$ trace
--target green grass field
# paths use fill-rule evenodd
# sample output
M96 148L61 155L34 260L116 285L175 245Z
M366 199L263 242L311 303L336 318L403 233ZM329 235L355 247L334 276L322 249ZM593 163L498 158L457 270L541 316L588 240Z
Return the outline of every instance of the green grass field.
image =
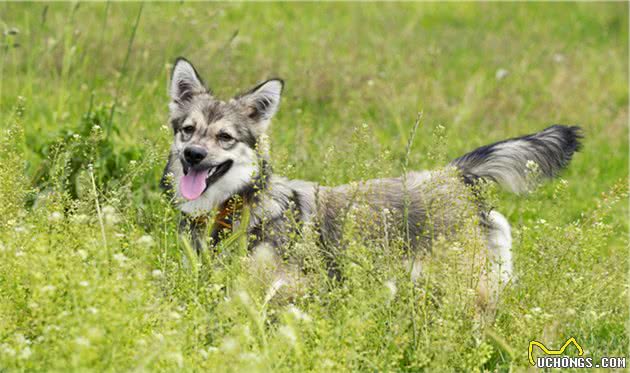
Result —
M295 4L233 3L166 4L4 3L0 5L0 126L0 371L516 371L529 368L527 349L531 339L555 349L574 336L589 356L628 356L628 3L570 4L424 3L412 4ZM561 177L524 197L498 192L494 203L513 225L515 268L518 279L503 292L494 325L478 329L471 306L470 273L454 270L455 252L435 259L422 282L414 285L398 257L387 256L376 246L352 239L348 254L361 264L344 266L345 281L334 285L322 274L297 298L265 300L269 283L247 270L246 255L236 247L226 260L188 254L177 233L178 215L157 187L172 138L167 123L167 84L172 61L181 54L192 61L218 97L228 98L266 78L278 76L286 80L282 106L271 128L273 166L276 173L331 185L372 177L401 175L408 139L418 112L424 112L409 157L410 169L435 168L480 145L539 130L554 123L582 125L585 134L584 147ZM313 242L300 241L301 248L315 250Z

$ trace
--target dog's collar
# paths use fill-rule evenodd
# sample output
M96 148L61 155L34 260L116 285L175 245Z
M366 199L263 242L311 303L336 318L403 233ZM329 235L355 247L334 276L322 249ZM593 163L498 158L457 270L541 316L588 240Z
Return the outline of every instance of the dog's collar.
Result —
M214 228L219 229L220 226L226 229L232 230L233 226L234 219L241 211L245 202L245 198L238 196L230 199L224 203L222 208L218 212L214 220Z
M235 218L241 211L245 202L245 198L239 195L237 195L224 202L214 217L212 230L232 230ZM191 222L196 225L208 225L211 216L205 215L206 214L190 218Z

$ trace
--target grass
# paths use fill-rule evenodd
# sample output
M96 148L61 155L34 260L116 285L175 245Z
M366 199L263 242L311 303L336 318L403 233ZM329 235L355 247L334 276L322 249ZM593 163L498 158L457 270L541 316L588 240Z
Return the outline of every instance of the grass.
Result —
M0 56L0 253L0 371L308 371L374 370L389 371L505 371L526 368L528 341L535 339L557 349L570 336L576 337L588 356L628 356L628 280L628 5L623 3L501 4L258 4L238 3L168 4L0 3L2 34ZM287 81L282 107L271 128L273 166L278 174L333 184L372 177L401 175L404 163L410 169L434 168L482 144L539 130L553 123L580 124L585 132L584 147L561 178L524 197L499 193L494 203L513 223L515 266L519 281L504 291L494 325L483 332L474 326L468 282L473 274L455 270L458 256L448 251L428 264L426 281L413 287L398 254L385 255L382 245L362 242L356 229L349 225L349 256L361 265L344 265L345 282L336 285L319 275L298 299L265 302L269 283L246 270L245 254L235 248L225 261L192 255L177 237L178 216L157 187L172 135L166 126L168 73L172 62L179 54L191 59L219 97L229 97L268 77L279 76ZM418 112L424 113L407 160L405 149ZM296 240L297 249L313 251L308 237Z

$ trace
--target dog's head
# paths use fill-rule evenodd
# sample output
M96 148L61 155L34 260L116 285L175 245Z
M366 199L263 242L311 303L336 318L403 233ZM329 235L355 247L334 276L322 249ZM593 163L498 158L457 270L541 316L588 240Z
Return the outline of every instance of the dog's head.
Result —
M266 130L279 105L284 82L279 79L273 79L263 82L247 92L227 101L218 100L205 85L192 64L183 58L176 59L172 73L170 85L170 120L174 133L171 157L166 172L171 174L175 194L181 201L180 208L185 212L210 211L250 184L259 171L260 154L257 150L257 143Z

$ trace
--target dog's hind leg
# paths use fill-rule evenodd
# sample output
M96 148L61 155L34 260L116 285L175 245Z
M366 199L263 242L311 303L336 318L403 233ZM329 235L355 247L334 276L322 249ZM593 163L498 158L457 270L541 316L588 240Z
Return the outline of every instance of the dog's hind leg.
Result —
M486 226L487 265L483 278L482 293L485 299L485 306L487 313L493 314L496 309L500 293L512 277L512 255L511 251L512 241L510 225L504 216L496 211L492 211L487 215Z
M511 250L512 242L510 226L505 217L497 211L491 211L486 217L484 224L486 230L485 235L487 252L485 258L485 268L482 273L478 289L479 295L478 302L479 312L478 314L480 326L488 322L492 323L494 319L499 299L500 292L503 290L512 277L512 257Z
M488 258L490 262L490 268L492 275L497 277L499 288L504 287L512 277L512 255L511 250L512 244L511 229L507 220L503 215L496 211L490 211L488 218L488 223L489 227L487 235Z

